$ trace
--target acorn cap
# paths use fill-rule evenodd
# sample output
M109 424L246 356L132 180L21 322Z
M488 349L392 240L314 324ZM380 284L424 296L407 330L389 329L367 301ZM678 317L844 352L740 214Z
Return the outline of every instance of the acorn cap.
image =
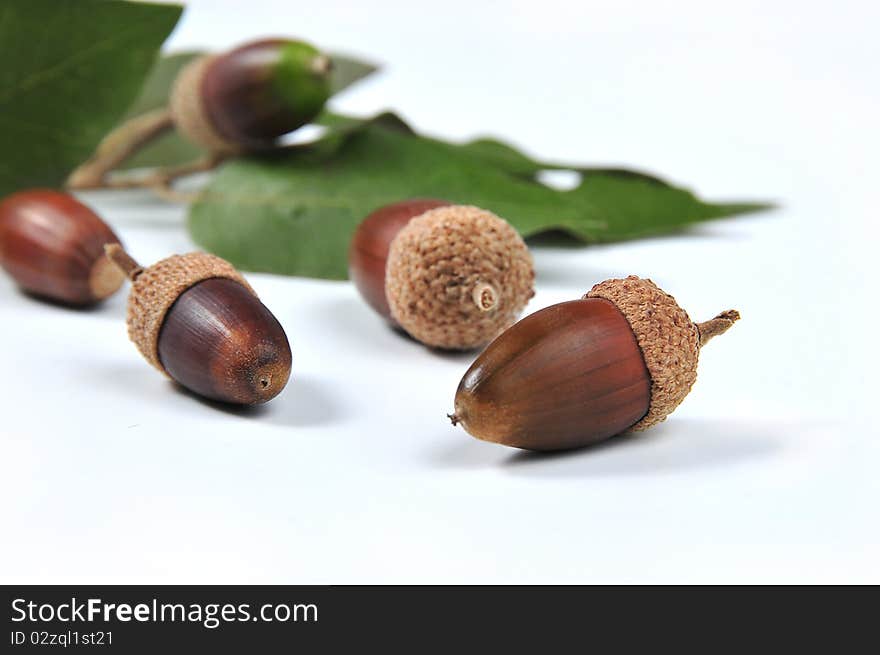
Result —
M195 59L184 67L175 79L169 101L169 107L175 127L187 140L214 153L223 154L231 154L241 150L240 146L224 138L213 125L205 107L201 86L205 73L212 63L217 59L217 55L204 55Z
M393 319L412 336L427 345L440 348L465 350L485 344L513 323L533 294L534 273L532 258L522 238L507 222L488 211L473 206L451 205L430 210L412 219L392 241L386 266L385 291Z
M253 289L231 264L220 258L206 253L198 252L168 257L145 269L138 267L119 246L107 246L107 255L119 267L126 272L133 281L127 307L127 323L129 336L143 356L157 369L167 374L159 358L158 345L159 335L167 313L181 294L198 283L211 278L225 278L239 283L255 296Z
M584 297L605 299L613 303L627 320L635 335L651 379L651 399L647 414L630 429L637 431L643 430L663 421L685 398L696 380L699 349L711 338L726 331L740 316L735 310L724 312L713 319L699 325L692 322L686 311L679 306L673 297L656 286L651 280L630 276L624 279L610 279L595 285Z

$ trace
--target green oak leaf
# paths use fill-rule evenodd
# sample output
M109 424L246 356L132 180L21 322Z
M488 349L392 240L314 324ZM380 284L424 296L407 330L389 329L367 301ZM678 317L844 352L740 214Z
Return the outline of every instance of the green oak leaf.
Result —
M649 175L620 169L569 168L583 173L580 184L570 191L558 191L538 182L535 175L538 171L561 166L536 162L503 143L485 139L461 145L416 135L395 115L387 113L365 121L333 116L325 120L329 133L321 140L271 155L233 160L223 165L190 210L189 224L192 237L202 246L246 270L342 280L347 277L347 250L354 228L373 208L408 197L433 197L484 207L504 217L525 236L561 230L584 242L608 242L672 232L700 221L760 210L768 206L760 203L709 203Z
M335 95L379 70L378 66L370 62L364 61L350 56L337 53L328 53L333 63L330 82L331 90L331 94Z
M190 51L167 55L157 61L138 98L128 111L122 122L147 112L167 106L173 82L181 69L204 52ZM148 168L182 164L199 158L204 153L201 149L185 140L172 130L161 135L147 145L122 165L120 169ZM375 65L345 55L330 53L333 64L331 75L331 94L337 94L378 70Z
M179 19L183 7L175 5L93 0L4 0L0 5L0 123L0 142L4 151L0 161L0 195L32 186L59 186L76 166L90 156L98 143L130 106L152 66L159 48Z
M466 151L480 157L513 174L523 175L532 178L541 171L572 171L577 173L593 175L600 173L615 176L634 178L666 185L662 179L647 173L630 169L593 167L581 167L565 164L535 160L522 153L511 146L500 141L490 138L480 138L465 144L460 147Z

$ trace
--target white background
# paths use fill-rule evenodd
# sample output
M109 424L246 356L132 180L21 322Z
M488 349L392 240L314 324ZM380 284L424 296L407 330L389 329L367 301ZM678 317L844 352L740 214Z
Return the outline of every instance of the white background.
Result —
M454 582L880 582L875 370L877 329L875 252L880 100L876 30L880 14L875 3L707 2L250 2L192 1L168 47L226 47L251 37L286 33L378 61L385 72L334 101L336 110L367 114L392 106L421 130L457 140L491 133L550 160L640 166L693 188L709 199L770 199L781 204L779 211L705 225L689 234L611 246L535 251L539 291L527 311L580 296L598 280L632 273L652 277L699 320L736 306L744 319L703 352L696 389L668 421L650 432L583 451L542 457L476 441L444 419L471 355L437 355L388 331L346 283L252 275L248 278L287 330L294 349L294 378L284 394L259 411L222 411L179 392L141 359L123 330L124 293L94 311L72 312L29 300L0 278L0 578L3 582L230 583ZM184 209L139 193L84 194L144 263L193 248L184 226Z

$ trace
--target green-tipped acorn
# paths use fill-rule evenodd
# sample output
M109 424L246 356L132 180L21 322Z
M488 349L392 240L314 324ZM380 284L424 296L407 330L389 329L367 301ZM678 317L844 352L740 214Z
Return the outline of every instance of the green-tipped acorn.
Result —
M203 56L190 64L178 75L171 96L170 107L174 125L189 140L215 153L222 153L269 148L281 136L311 121L322 109L330 94L331 59L309 44L297 40L267 39L245 44L223 54Z

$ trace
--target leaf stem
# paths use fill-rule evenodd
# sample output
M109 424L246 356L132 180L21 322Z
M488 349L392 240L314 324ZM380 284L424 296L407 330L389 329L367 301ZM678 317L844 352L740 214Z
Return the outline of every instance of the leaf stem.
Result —
M173 127L173 121L169 109L163 107L135 117L127 121L114 130L101 141L92 157L72 172L67 181L68 189L83 189L104 188L108 174L157 137Z
M191 202L198 198L199 194L182 192L175 189L173 185L177 179L193 174L212 170L222 163L226 157L220 154L208 154L203 157L184 164L153 169L145 175L129 175L114 177L105 174L100 181L84 186L68 184L71 189L132 189L143 188L152 190L157 195L167 200L186 203Z

